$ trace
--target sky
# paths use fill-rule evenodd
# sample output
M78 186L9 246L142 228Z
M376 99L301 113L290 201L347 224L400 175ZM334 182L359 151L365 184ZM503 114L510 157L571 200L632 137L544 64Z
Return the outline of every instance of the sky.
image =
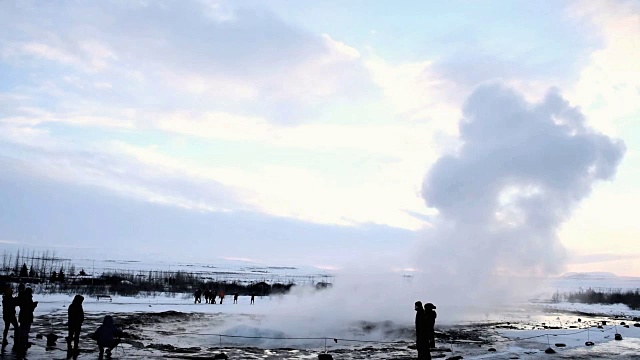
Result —
M558 274L567 271L603 271L640 276L640 223L635 217L640 211L640 3L633 1L412 1L398 2L200 1L0 2L0 247L83 248L98 254L141 254L186 260L242 259L259 263L302 264L327 269L364 268L379 271L437 271L429 267L478 263L466 271Z

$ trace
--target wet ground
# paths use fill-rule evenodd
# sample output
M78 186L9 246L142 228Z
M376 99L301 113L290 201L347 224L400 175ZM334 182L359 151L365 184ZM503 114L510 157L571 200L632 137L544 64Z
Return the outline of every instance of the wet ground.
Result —
M317 359L319 354L326 350L335 359L415 359L417 354L413 345L413 329L388 322L375 323L363 322L349 325L350 336L343 339L310 338L280 339L291 335L247 325L259 322L255 315L215 313L210 314L167 311L152 313L117 313L114 317L126 333L121 345L114 350L113 358L126 359L160 358L193 359L211 358L223 352L230 359ZM538 317L516 321L480 322L438 328L436 349L432 350L432 357L446 359L461 355L466 359L533 359L546 358L569 359L640 359L640 325L631 318L561 312L548 312ZM26 359L66 359L74 356L66 351L66 314L61 311L37 317L32 327L32 345L27 354ZM101 323L105 313L87 313L82 329L78 359L98 359L98 349L90 335ZM15 354L10 350L14 339L10 338L9 344L0 355L0 359L15 359ZM245 324L227 329L224 336L216 335L214 330L226 323ZM49 332L60 336L55 346L46 347L46 336ZM350 340L364 339L374 333L386 341L359 342ZM595 342L595 346L583 346L588 337ZM623 341L613 340L616 332L623 334ZM545 350L550 347L555 350L556 354L545 354Z

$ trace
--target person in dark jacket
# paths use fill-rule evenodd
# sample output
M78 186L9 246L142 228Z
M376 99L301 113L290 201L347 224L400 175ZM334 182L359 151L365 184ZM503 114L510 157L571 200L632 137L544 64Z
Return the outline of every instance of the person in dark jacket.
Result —
M19 335L19 328L16 313L17 300L13 296L13 291L9 286L5 290L2 301L3 316L4 324L4 329L3 336L2 347L4 347L8 344L7 337L10 325L12 325L14 329L14 344L18 341Z
M427 330L428 348L435 348L435 332L434 328L437 315L435 311L436 306L431 303L428 303L424 305Z
M418 360L431 360L431 358L428 346L427 332L427 328L426 319L423 306L420 300L415 303L416 318L415 316L416 342L416 346L418 353Z
M68 350L71 350L72 339L74 344L73 350L76 351L78 350L79 341L79 337L81 329L81 326L84 320L84 313L83 309L82 304L84 297L80 295L76 295L73 300L71 305L69 305L68 310L68 339L67 337Z
M20 311L18 319L19 321L19 350L26 350L29 346L29 336L31 325L33 322L34 317L33 315L38 303L33 301L33 291L29 286L25 290L18 295L17 300Z
M234 294L234 299L233 297L234 304L237 304L238 302L239 293L237 292L235 293Z
M99 347L99 358L102 359L106 349L106 356L110 358L112 350L120 343L119 337L123 335L123 331L117 328L113 319L111 315L106 315L103 320L103 324L99 327L93 335L92 338L96 340Z
M201 289L197 289L194 294L194 304L197 303L201 303L201 299L202 291Z

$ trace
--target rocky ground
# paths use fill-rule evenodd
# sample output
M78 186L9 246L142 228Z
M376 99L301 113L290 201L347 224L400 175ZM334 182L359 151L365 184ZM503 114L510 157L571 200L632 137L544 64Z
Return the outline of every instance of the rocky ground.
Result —
M261 331L244 325L236 327L231 336L216 336L212 324L245 323L256 315L213 313L191 313L172 311L158 312L136 312L111 314L126 333L121 344L113 353L113 358L127 359L158 358L197 359L212 358L223 352L230 359L315 359L326 349L336 359L415 359L417 354L413 345L413 329L388 322L374 323L364 321L351 326L352 340L373 332L383 335L388 342L359 342L348 339L306 339L281 339L285 334ZM472 323L438 328L437 341L438 347L432 351L432 357L449 359L460 355L467 359L533 359L550 357L543 352L550 347L557 351L552 357L563 359L640 359L640 323L636 327L633 319L616 316L587 314L562 311L527 320ZM49 314L37 316L32 328L32 345L27 354L27 359L66 359L75 356L67 353L65 340L66 332L66 315L63 310ZM97 359L98 350L95 342L89 336L100 325L105 313L87 313L82 330L78 359ZM13 340L10 336L9 344L0 355L3 360L16 358L11 349ZM55 345L48 347L46 337L50 333L60 336ZM597 344L592 347L584 346L587 326L590 338ZM624 335L622 341L613 340L616 331Z

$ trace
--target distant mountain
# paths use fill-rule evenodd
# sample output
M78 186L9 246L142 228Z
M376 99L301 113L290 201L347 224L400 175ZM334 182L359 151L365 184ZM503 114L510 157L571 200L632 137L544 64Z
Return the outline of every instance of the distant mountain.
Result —
M569 272L564 274L559 278L564 279L585 280L596 279L611 279L618 278L618 275L610 272Z

